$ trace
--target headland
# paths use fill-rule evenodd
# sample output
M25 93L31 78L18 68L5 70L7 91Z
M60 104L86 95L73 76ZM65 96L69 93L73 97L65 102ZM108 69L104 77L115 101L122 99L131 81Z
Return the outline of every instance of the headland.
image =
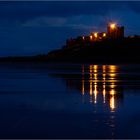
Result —
M81 62L86 63L90 62L99 63L139 63L140 61L140 36L138 35L129 36L125 37L124 34L124 26L119 26L115 23L109 23L107 27L107 32L92 32L90 35L86 36L80 36L76 38L72 38L68 39L62 49L58 50L55 50L47 54L47 60L53 62Z
M65 44L61 49L52 51L47 54L34 56L16 57L6 57L0 58L0 62L51 62L56 63L60 62L69 63L117 63L140 63L140 36L138 35L128 36L124 36L124 26L119 26L115 23L109 23L107 27L107 31L105 32L93 32L89 35L83 36L79 36L76 38L71 38L67 40Z

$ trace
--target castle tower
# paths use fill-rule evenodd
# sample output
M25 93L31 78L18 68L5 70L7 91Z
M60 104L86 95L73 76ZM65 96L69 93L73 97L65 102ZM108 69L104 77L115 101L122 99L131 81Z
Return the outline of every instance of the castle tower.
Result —
M107 28L107 34L108 38L113 39L117 39L125 37L124 36L124 27L122 26L120 27L116 25L118 24L112 23L108 25Z

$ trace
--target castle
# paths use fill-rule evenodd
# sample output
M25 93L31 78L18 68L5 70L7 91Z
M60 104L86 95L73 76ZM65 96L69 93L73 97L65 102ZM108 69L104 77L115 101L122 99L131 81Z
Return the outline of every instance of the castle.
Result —
M124 37L124 26L119 26L115 23L109 23L107 27L107 32L92 32L90 35L86 36L80 36L75 39L68 39L66 42L66 46L68 47L81 43L86 43L97 42L105 40L121 39L125 38Z

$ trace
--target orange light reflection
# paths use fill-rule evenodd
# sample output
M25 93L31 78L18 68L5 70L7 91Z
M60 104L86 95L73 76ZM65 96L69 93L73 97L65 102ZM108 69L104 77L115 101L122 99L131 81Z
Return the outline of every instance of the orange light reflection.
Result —
M97 89L97 83L94 83L94 102L96 105L97 101L97 92L98 94Z
M85 92L84 85L84 80L82 80L82 94L83 96Z
M110 99L110 106L111 112L114 112L115 106L115 97L113 95Z
M103 103L105 103L106 91L106 86L104 82L103 89Z

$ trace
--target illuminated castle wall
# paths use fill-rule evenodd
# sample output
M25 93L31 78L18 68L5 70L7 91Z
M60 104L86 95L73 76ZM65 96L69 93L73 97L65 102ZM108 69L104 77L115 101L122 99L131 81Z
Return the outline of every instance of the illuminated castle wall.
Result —
M115 39L120 39L124 38L124 26L119 26L115 23L110 23L107 27L107 32L92 32L90 35L86 36L80 36L74 39L71 39L73 38L67 40L66 42L66 46L69 47L74 46L78 46L80 44L86 44L90 43L99 42L106 40Z

